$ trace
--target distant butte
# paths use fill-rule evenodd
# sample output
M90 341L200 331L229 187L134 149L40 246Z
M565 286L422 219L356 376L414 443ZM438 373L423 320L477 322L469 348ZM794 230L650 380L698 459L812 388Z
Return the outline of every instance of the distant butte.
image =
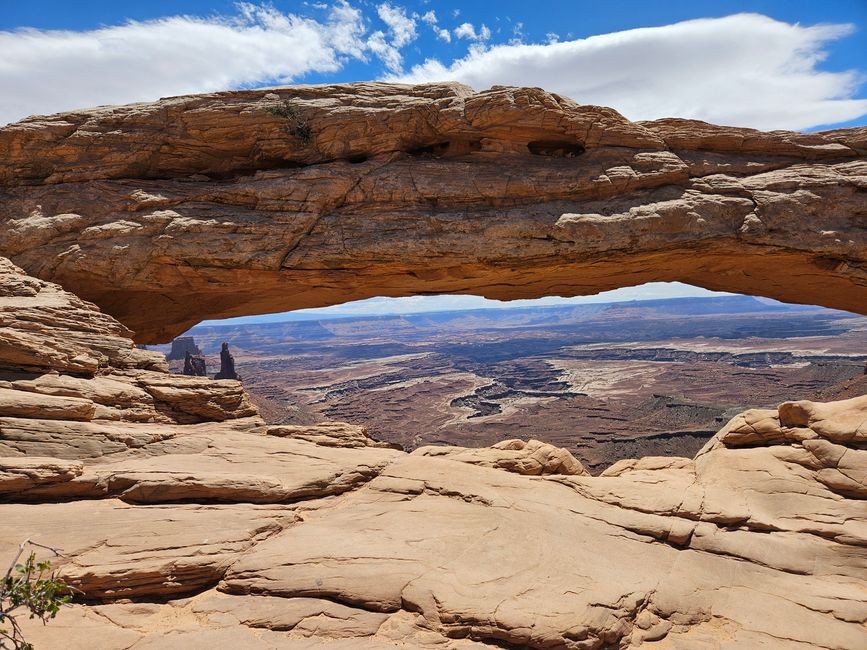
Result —
M762 132L679 119L632 123L610 108L583 105L537 88L496 87L480 93L458 84L403 85L364 83L234 91L30 118L0 129L0 220L3 252L32 275L56 282L97 304L135 331L137 342L165 342L200 320L333 304L367 297L441 293L474 294L503 299L585 294L655 280L678 280L700 286L865 312L867 308L867 191L867 127L812 133Z

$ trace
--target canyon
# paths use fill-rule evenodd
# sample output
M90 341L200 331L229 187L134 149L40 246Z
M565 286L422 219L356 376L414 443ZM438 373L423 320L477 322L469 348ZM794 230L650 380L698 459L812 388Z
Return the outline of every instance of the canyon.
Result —
M833 310L785 305L740 295L562 306L485 309L391 315L330 316L286 315L298 319L280 322L200 325L187 332L204 350L210 367L217 367L221 343L228 342L238 360L246 391L268 424L311 424L325 420L340 420L367 427L371 435L411 450L429 444L488 446L509 438L536 438L568 450L590 471L597 474L618 460L646 455L693 456L732 416L750 407L771 407L787 399L835 399L856 385L866 385L867 318ZM169 363L175 373L183 368L179 360ZM168 344L153 349L171 352Z
M867 646L867 395L825 402L799 399L735 414L692 457L654 456L621 460L592 475L569 450L540 440L505 439L481 448L422 444L408 453L352 423L266 424L239 381L171 374L163 354L135 346L168 341L203 319L330 304L375 295L469 293L504 298L580 294L652 280L670 280L865 313L867 128L811 134L763 133L682 120L630 123L611 109L583 106L539 89L496 87L480 94L458 84L359 84L237 91L33 118L0 129L0 531L0 557L10 557L25 538L62 550L52 561L77 596L48 626L23 619L27 638L39 648L567 648L858 648Z

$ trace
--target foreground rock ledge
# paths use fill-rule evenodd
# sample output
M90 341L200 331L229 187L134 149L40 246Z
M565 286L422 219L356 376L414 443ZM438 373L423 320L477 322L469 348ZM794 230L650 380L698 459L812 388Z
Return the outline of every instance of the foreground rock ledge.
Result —
M850 650L867 646L867 396L828 404L792 401L772 410L749 410L733 419L695 458L648 458L620 462L593 478L566 451L536 442L510 441L489 449L423 448L410 455L369 439L363 428L344 424L266 427L237 383L169 375L158 355L135 348L124 326L56 285L29 276L0 258L0 560L5 563L24 538L63 549L60 574L80 590L78 601L47 626L24 619L27 637L39 648L101 649L232 648L424 649L517 648L582 650L633 647L690 650L775 648Z
M808 134L754 131L674 118L633 124L611 109L584 105L536 88L495 88L479 93L459 84L404 85L366 84L286 87L171 98L156 102L30 118L0 130L0 251L33 275L57 282L103 308L133 330L139 342L167 341L200 320L327 305L374 296L446 293L474 294L503 299L586 294L644 282L678 280L705 287L866 312L867 288L867 127Z

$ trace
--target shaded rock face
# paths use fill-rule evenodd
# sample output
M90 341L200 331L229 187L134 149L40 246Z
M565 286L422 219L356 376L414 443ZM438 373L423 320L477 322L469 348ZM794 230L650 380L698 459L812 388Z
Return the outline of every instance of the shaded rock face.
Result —
M201 351L195 343L194 337L190 336L178 337L172 340L171 348L169 354L165 356L168 361L184 359L188 355L201 356Z
M59 574L81 591L79 600L46 626L24 618L25 635L36 647L99 648L423 648L446 650L512 648L579 650L634 647L690 650L817 647L844 650L867 647L867 457L867 396L832 403L788 402L776 409L747 411L731 420L695 458L648 458L618 462L599 477L589 476L567 451L534 441L506 441L488 449L422 448L409 455L370 439L363 428L339 423L299 427L263 425L236 382L169 375L161 355L135 348L126 329L92 305L0 259L0 561L10 558L24 538L63 549Z
M461 292L505 299L586 294L644 282L680 280L696 285L864 312L867 301L867 232L860 225L867 213L867 127L808 134L753 131L673 118L633 124L611 109L581 105L541 89L497 87L478 93L456 83L413 86L367 83L227 92L33 118L0 129L0 250L33 275L60 283L120 319L143 342L166 341L202 319L320 306L376 296Z
M198 376L207 377L207 370L205 358L201 356L193 356L188 350L185 354L184 365L182 372L183 375L192 376ZM228 377L231 378L237 379L237 377Z
M228 343L223 341L221 348L220 357L220 371L215 375L214 379L228 379L241 381L235 370L235 365L234 356L230 353Z

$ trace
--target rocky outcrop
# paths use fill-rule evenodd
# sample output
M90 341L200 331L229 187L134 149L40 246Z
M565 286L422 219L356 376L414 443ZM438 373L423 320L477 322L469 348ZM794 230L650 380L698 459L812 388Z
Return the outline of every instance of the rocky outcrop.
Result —
M416 449L412 455L445 458L480 466L501 469L523 475L547 475L552 474L575 475L590 475L568 450L532 439L528 441L516 440L506 440L488 447L475 449L451 446L427 446Z
M399 445L373 439L369 435L366 427L340 422L322 422L315 425L283 425L269 426L267 432L271 436L288 437L309 441L321 446L350 448L371 447L394 449L400 449Z
M228 343L223 341L220 354L220 371L215 375L214 380L227 379L240 381L240 377L236 374L234 356L230 353Z
M207 375L206 359L202 356L194 356L188 350L185 354L184 362L184 366L182 370L182 375L193 376L199 376L206 377Z
M816 133L762 132L676 119L631 123L611 109L581 105L541 89L497 87L478 93L456 83L413 86L368 83L236 91L32 118L0 129L0 250L33 275L62 284L122 320L141 342L165 341L202 319L319 306L375 296L466 292L501 299L584 294L655 280L679 280L700 286L862 311L867 303L867 240L860 224L867 213L865 127Z
M187 355L201 356L201 351L195 343L194 337L190 336L183 336L172 339L170 352L165 356L168 361L185 359Z
M0 426L0 561L11 556L25 538L60 549L59 574L78 589L76 601L47 626L24 618L25 636L39 648L370 648L480 649L500 647L586 649L646 647L691 650L726 648L859 648L867 645L867 510L864 506L867 489L867 396L832 403L788 402L773 410L750 410L731 420L695 458L648 458L619 462L597 477L588 476L567 451L536 442L506 441L489 449L421 448L410 455L371 440L363 428L340 423L267 427L251 410L237 382L169 375L159 354L136 349L123 326L82 300L3 261L0 276L0 359L3 377Z

